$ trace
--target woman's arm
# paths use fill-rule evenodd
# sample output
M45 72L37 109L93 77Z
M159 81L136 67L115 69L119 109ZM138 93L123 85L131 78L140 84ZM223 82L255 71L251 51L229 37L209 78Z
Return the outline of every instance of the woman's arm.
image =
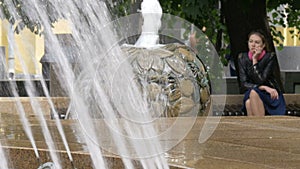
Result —
M273 88L263 85L261 86L259 86L260 91L261 90L264 90L270 94L272 99L278 99L279 97L277 90Z
M247 89L254 88L258 86L257 84L251 83L249 81L249 75L247 71L248 71L246 67L246 62L244 58L243 57L243 53L240 53L238 57L238 63L239 73L239 77L241 88L241 89L239 90L244 91Z

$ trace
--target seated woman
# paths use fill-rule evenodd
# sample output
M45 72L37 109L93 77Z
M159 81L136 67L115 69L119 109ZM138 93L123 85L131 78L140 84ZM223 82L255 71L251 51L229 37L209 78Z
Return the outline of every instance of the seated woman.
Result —
M263 33L259 31L254 31L249 34L248 39L248 45L249 51L244 53L240 53L238 57L239 75L240 82L242 91L246 91L245 92L242 111L246 112L248 116L280 115L285 115L285 110L286 104L281 90L280 89L279 84L276 80L273 73L275 64L276 54L268 51L268 46L265 37Z

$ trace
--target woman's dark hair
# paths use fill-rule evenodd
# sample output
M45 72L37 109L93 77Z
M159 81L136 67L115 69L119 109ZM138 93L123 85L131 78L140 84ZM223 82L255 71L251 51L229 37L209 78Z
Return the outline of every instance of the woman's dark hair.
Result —
M259 36L262 40L263 44L265 44L265 50L268 51L269 51L269 47L268 42L265 37L266 37L263 31L261 30L253 30L255 31L251 31L248 35L248 40L250 37L250 36L255 34L255 35Z

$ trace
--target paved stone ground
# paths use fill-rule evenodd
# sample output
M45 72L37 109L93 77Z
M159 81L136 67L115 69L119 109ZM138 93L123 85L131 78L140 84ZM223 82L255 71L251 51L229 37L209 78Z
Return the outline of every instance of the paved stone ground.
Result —
M300 168L300 118L293 116L274 116L258 117L236 116L225 116L223 117L212 117L208 118L200 117L196 119L195 123L191 129L180 143L166 153L166 157L170 163L171 169L185 168L204 169L270 169L268 168L296 169ZM23 133L21 124L13 120L6 119L2 117L2 145L9 149L9 153L11 157L7 157L13 164L13 166L22 166L26 168L35 168L38 164L33 152L27 152L32 148L25 134ZM80 135L74 135L74 131L71 127L77 124L73 121L65 120L63 123L68 141L74 158L74 163L76 167L84 166L91 169L89 157L81 145L82 143L78 142ZM37 123L34 119L32 123L35 135L36 142L41 152L45 150L46 146ZM194 119L190 118L186 118L180 127L176 129L172 135L175 139L177 133L183 128L186 128ZM114 165L113 169L123 169L121 160L117 160L118 157L114 156ZM65 168L71 168L68 158L65 153L61 158L64 162ZM204 143L199 143L199 136L201 132L205 136L212 134ZM172 125L176 119L167 118L168 126ZM49 156L41 155L41 160L45 162L49 160ZM61 141L57 141L58 148L65 149ZM50 120L48 125L54 126L54 121ZM173 141L173 138L167 138L166 143ZM50 127L52 132L56 131L54 127ZM5 135L8 139L4 140ZM107 153L108 157L111 154Z
M252 117L240 116L238 117L222 117L219 122L216 120L210 120L210 131L218 123L216 129L210 138L205 143L200 144L197 140L203 124L203 119L198 119L190 134L189 133L185 140L172 150L173 154L181 154L182 155L177 162L183 164L187 167L199 169L266 169L271 168L296 169L300 168L300 117L280 116L273 116L259 117Z

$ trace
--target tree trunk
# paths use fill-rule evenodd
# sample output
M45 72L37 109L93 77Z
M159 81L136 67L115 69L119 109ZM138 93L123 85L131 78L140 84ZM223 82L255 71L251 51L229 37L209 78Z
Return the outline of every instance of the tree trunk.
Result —
M269 24L267 19L266 6L266 0L248 0L244 1L228 0L221 0L222 6L224 12L226 25L228 29L228 33L230 38L231 50L231 54L234 59L238 77L239 86L240 86L237 59L239 53L242 52L248 51L248 46L247 42L249 33L254 30L260 29L266 33L266 38L268 42L270 50L275 52L275 49L272 36L271 35ZM278 62L276 57L276 64L274 72L277 79L279 83L281 89L284 91L280 76L280 71Z

